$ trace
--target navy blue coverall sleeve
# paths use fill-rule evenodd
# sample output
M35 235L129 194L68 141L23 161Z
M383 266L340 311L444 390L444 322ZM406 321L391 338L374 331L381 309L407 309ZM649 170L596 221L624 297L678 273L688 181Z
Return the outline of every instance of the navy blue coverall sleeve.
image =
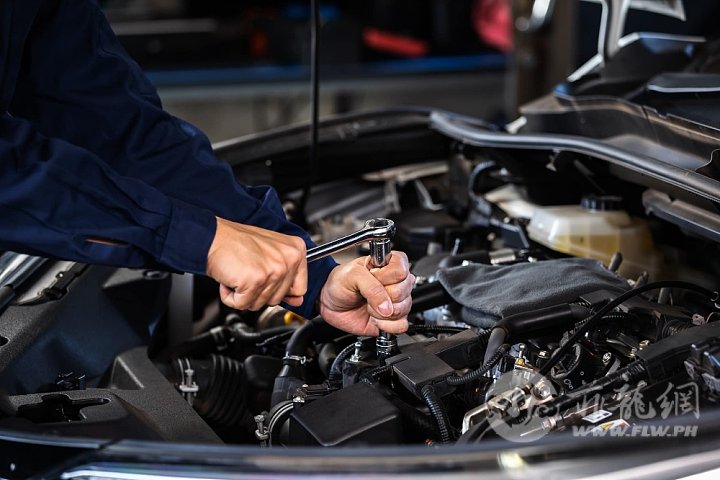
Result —
M25 43L23 58L10 111L3 116L0 143L0 230L15 229L1 235L0 242L13 249L87 262L137 267L154 261L178 270L204 275L207 251L215 233L215 216L304 238L308 247L313 245L306 232L286 220L275 192L267 187L244 187L237 183L229 166L213 156L209 140L195 127L164 112L154 88L117 41L100 9L90 0L52 0L43 3ZM297 311L306 316L310 315L317 296L334 264L329 258L309 265L309 284L304 305ZM95 236L125 243L121 247L86 241Z

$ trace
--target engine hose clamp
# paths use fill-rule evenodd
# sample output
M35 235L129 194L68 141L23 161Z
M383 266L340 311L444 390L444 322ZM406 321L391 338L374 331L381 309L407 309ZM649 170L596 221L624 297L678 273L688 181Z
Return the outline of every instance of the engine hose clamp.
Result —
M305 365L306 364L308 360L306 356L288 355L283 356L283 361L289 360L292 361L297 362L301 365Z
M256 424L256 428L255 433L256 438L260 443L261 447L267 447L267 442L270 436L268 429L265 425L266 418L264 414L260 414L253 417Z
M177 388L184 397L187 402L192 406L199 392L199 387L195 381L194 377L195 373L194 369L192 369L189 359L185 358L186 359L176 359L180 368L181 381L177 386Z

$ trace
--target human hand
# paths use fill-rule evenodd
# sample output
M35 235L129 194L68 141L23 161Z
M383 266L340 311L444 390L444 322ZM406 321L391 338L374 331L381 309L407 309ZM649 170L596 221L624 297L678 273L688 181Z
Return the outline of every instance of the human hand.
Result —
M321 292L319 300L319 312L326 322L349 333L364 336L377 336L380 330L395 334L405 332L408 327L407 315L412 303L411 292L416 277L410 273L407 256L403 252L393 251L389 264L381 268L369 268L370 257L359 258L335 268L330 274Z
M307 290L307 279L306 246L301 238L287 235L251 226L236 223L217 217L217 231L208 253L207 266L207 274L220 283L220 297L223 303L232 308L243 310L258 310L266 305L276 305L283 301L293 306L300 306L303 302L303 296Z

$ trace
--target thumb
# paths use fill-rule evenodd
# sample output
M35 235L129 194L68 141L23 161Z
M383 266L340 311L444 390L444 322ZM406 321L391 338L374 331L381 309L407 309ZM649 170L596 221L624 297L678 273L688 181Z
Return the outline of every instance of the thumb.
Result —
M380 318L393 316L393 305L389 295L382 283L378 280L366 269L363 268L354 270L355 274L352 275L351 282L355 284L356 289L366 300L370 309L372 310L372 315Z

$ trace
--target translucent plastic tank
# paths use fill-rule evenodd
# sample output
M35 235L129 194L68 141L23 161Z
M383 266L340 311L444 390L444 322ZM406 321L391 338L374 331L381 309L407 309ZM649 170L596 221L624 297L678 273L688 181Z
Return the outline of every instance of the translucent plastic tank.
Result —
M620 274L629 278L637 278L643 271L647 271L651 279L659 279L661 267L661 254L655 249L648 223L641 219L632 217L626 212L619 209L620 199L616 197L585 197L582 205L573 206L537 207L534 211L527 229L531 239L553 250L572 255L600 260L607 265L615 252L621 252L624 259L619 270Z

